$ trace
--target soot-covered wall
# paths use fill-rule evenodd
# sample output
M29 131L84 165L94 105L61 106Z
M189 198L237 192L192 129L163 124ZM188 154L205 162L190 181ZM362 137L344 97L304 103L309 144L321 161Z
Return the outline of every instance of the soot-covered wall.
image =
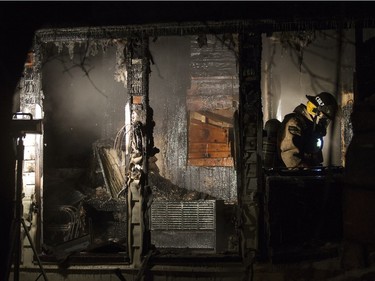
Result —
M150 85L150 104L154 111L154 119L156 123L154 131L155 145L160 149L160 153L156 155L157 159L156 165L158 166L161 175L179 187L206 193L219 199L223 199L227 201L236 201L236 173L234 167L200 167L187 165L188 131L188 114L186 102L188 89L191 87L191 60L192 52L191 48L192 40L196 40L197 36L186 36L182 37L160 37L155 40L150 40L150 51L154 62L151 66ZM217 48L227 48L218 41ZM216 40L214 36L208 36L209 40ZM233 54L233 63L235 66L235 55Z

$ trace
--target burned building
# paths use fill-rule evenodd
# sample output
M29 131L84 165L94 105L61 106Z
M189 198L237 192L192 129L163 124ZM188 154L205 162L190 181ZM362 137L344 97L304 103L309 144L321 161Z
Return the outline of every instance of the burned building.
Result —
M375 31L371 18L317 19L280 19L264 17L256 20L243 19L196 22L40 28L35 33L15 96L13 122L17 129L16 141L17 151L17 193L23 197L17 212L22 212L21 237L17 238L12 250L20 248L21 254L10 253L9 275L17 280L34 280L38 278L77 280L88 277L103 280L188 280L192 278L206 280L298 280L323 280L340 277L349 269L357 269L360 276L373 270L373 224L366 213L371 212L372 185L364 175L360 184L352 179L362 175L356 155L365 144L367 157L371 156L371 124L357 120L372 120L372 91L363 73L371 73L372 39ZM290 170L274 164L276 145L266 121L280 120L298 104L307 102L305 96L329 91L336 96L340 109L324 140L324 162L322 166ZM24 128L33 121L43 126L40 130ZM364 202L359 209L353 199ZM312 268L309 277L305 265ZM319 271L322 264L330 269ZM371 170L371 163L366 163L366 169Z

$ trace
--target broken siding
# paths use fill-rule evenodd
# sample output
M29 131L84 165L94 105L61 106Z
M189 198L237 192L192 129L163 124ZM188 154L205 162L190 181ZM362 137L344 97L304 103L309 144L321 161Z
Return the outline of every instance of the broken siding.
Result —
M233 45L228 45L224 36L207 35L206 45L202 46L199 45L195 36L191 36L191 60L190 64L191 80L191 86L187 93L187 104L188 110L194 111L199 110L233 109L236 100L238 102L238 87L239 87L236 58L236 52Z
M190 44L191 46L191 60L190 64L191 78L191 86L187 93L187 108L190 114L188 139L189 137L188 165L196 166L226 166L233 167L232 146L229 135L233 126L233 114L237 107L238 95L238 85L236 61L236 55L233 35L199 35L198 37L192 36ZM202 114L197 116L196 112ZM223 120L227 122L219 123Z
M150 86L150 102L154 110L154 119L156 123L154 136L156 145L160 149L160 153L156 155L157 159L156 164L160 170L160 175L179 187L206 193L214 197L230 201L236 200L236 170L232 167L203 167L187 166L188 141L188 115L187 94L194 86L194 79L201 82L198 91L206 87L212 96L211 101L221 102L221 98L214 98L219 85L224 85L228 93L232 86L236 88L235 80L226 82L220 79L214 79L202 77L191 79L191 42L196 36L190 37L160 37L154 42L150 42L150 50L155 64L151 65ZM233 53L231 65L235 66L235 59ZM217 48L229 51L218 43ZM225 108L233 104L228 102ZM236 72L232 70L231 75ZM211 104L207 101L206 105Z

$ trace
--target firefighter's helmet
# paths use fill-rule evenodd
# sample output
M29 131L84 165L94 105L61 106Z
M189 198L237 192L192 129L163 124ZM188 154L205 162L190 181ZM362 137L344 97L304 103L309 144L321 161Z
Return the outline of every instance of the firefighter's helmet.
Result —
M312 96L306 95L307 99L311 102L316 106L317 111L321 112L330 119L333 120L336 113L338 109L338 105L335 97L331 94L327 92L322 92L316 96Z

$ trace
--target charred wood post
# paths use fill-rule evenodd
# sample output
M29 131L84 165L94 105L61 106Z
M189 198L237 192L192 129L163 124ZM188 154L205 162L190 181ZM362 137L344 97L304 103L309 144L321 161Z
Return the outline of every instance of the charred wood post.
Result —
M260 84L261 74L261 33L244 33L239 36L239 54L240 60L239 65L240 91L239 116L239 132L240 150L238 162L239 171L238 176L239 189L238 190L238 198L240 209L240 235L241 243L240 248L244 263L250 268L258 247L258 224L259 202L258 194L261 183L261 164L262 142L262 125L261 92Z
M369 259L370 248L374 247L374 233L375 225L372 214L375 210L374 202L375 198L374 182L375 178L373 173L375 166L374 162L375 150L374 144L375 132L375 84L373 78L375 74L375 36L364 41L363 23L357 21L355 30L356 40L356 85L354 93L354 100L353 111L351 114L351 119L353 131L353 136L347 149L345 157L345 183L343 191L343 225L344 243L342 260L342 264L345 269L350 268L359 268L364 267Z
M129 255L133 265L138 268L141 265L143 253L146 249L148 238L145 234L147 227L145 224L145 211L144 206L147 200L148 187L148 162L149 158L155 155L158 151L154 146L153 137L153 131L154 123L152 119L152 110L149 105L148 89L149 76L150 71L149 60L148 37L138 37L136 38L130 38L128 42L125 55L128 74L127 79L128 92L130 96L130 110L132 133L130 139L130 157L126 173L126 180L128 188L129 218Z

